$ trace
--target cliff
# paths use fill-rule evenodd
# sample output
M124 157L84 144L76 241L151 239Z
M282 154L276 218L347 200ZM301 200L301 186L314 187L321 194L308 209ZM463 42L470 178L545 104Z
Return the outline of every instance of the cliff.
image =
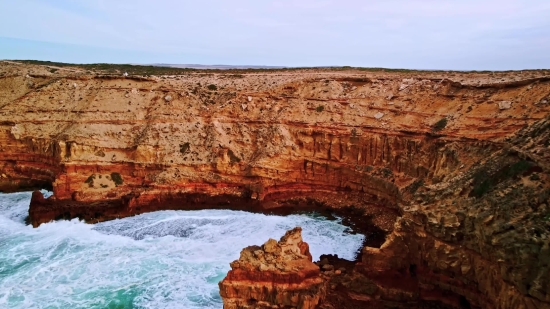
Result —
M363 250L362 260L328 289L326 305L360 281L374 288L351 293L358 302L374 303L385 300L409 305L432 300L452 306L491 308L546 308L550 303L547 271L548 255L548 117L550 109L550 79L543 71L458 73L454 72L395 72L348 70L312 70L257 72L190 72L180 75L126 78L76 69L61 69L53 73L45 66L2 63L0 67L0 188L1 192L47 187L55 194L46 200L36 191L29 208L30 222L35 226L51 220L78 217L91 223L161 209L225 208L267 212L312 209L351 213L358 229L375 230L383 235Z

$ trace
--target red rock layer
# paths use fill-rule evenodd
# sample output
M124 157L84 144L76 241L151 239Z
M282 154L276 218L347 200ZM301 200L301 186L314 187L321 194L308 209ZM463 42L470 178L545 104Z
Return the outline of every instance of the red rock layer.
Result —
M437 295L442 290L467 299L469 305L490 308L542 308L550 303L547 257L549 195L547 125L543 119L550 113L550 79L541 72L481 73L428 72L398 73L354 71L304 71L243 74L201 73L159 78L118 78L79 73L51 74L45 67L0 64L0 191L52 187L54 195L46 200L34 193L29 212L33 226L56 219L80 217L90 223L161 209L227 208L260 211L307 208L347 209L390 236L381 248L364 249L363 262L357 266L356 272L377 279L395 275L395 282L380 281L380 291L404 288L396 282L411 282L412 295ZM516 174L526 166L532 175ZM355 293L357 300L369 297Z
M279 242L271 239L261 247L253 245L242 250L239 260L230 263L232 268L224 279L219 283L221 295L223 299L225 309L256 308L288 308L311 309L316 308L323 299L326 291L325 282L320 276L320 270L312 261L307 243L302 241L301 228L297 227L284 235Z

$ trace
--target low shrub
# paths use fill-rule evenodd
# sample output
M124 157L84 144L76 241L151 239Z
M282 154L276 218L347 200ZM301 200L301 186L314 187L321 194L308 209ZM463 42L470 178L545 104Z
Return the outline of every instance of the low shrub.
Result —
M120 173L114 172L112 173L111 174L111 178L117 187L118 186L123 184L123 179Z
M180 153L185 154L190 150L190 144L191 143L187 142L183 144L180 144Z
M473 190L471 191L470 196L481 197L491 190L495 186L501 182L506 180L517 176L525 172L536 165L533 162L525 160L521 160L506 166L493 175L488 174L485 170L481 170L477 172L474 176L473 185Z
M435 132L439 131L445 128L448 122L447 118L442 118L432 126L432 130Z
M228 155L230 159L230 162L233 163L237 163L241 161L241 159L235 155L233 151L231 149L229 150L228 151Z

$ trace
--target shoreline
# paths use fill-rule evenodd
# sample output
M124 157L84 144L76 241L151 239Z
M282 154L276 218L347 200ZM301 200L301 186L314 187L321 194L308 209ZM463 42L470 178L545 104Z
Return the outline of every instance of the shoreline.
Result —
M169 201L162 201L137 208L132 213L128 212L128 200L97 201L93 202L58 201L50 198L45 199L40 191L33 191L29 207L29 215L25 222L35 227L42 223L61 220L67 220L78 218L86 223L91 224L122 218L130 217L145 213L166 210L191 210L218 209L237 210L268 215L276 215L285 216L299 214L316 214L332 221L341 219L342 224L348 228L351 234L361 234L365 236L362 247L356 254L355 261L361 261L361 249L366 246L379 248L385 240L388 233L372 222L373 215L365 214L365 210L358 207L349 207L335 208L321 202L305 198L297 198L280 202L277 207L264 208L262 203L255 200L236 198L232 196L216 196L212 197L195 194L182 198ZM372 206L381 208L397 217L397 210L381 206ZM97 216L102 208L102 216ZM59 213L60 208L67 210ZM94 214L98 218L89 218ZM105 209L112 210L105 213Z

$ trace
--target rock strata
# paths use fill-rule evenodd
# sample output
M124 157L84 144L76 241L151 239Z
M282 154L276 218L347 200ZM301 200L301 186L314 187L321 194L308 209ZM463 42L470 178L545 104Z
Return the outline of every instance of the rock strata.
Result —
M302 241L301 228L297 227L285 233L279 242L271 238L261 246L250 246L241 251L240 258L230 264L232 268L224 279L219 283L221 295L223 299L225 309L254 308L284 308L315 309L325 296L326 290L325 281L320 276L319 267L313 263L308 244Z
M47 198L35 191L28 214L33 227L52 220L79 218L91 223L162 209L193 209L216 208L288 213L305 209L349 213L345 222L369 235L358 261L325 267L321 276L330 282L322 308L344 308L338 304L351 300L349 307L433 308L432 304L457 308L550 308L549 250L550 228L550 78L548 71L494 72L393 72L350 69L316 69L257 72L185 72L180 75L152 76L120 76L66 67L53 74L48 67L2 62L0 69L0 192L49 188L54 194Z

